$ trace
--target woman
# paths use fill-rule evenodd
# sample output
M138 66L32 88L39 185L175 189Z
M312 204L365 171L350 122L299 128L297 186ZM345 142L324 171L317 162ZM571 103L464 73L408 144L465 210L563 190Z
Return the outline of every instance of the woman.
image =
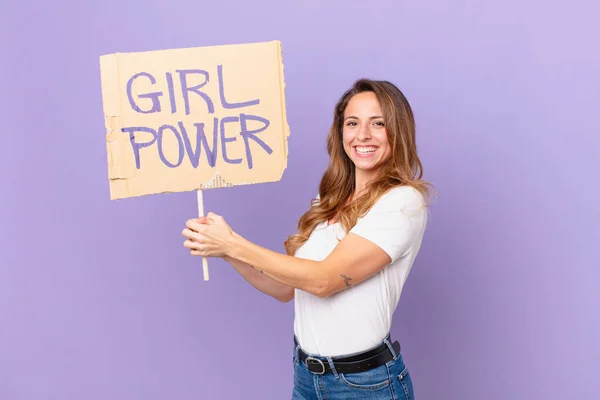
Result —
M307 212L299 219L298 232L285 241L286 255L260 247L237 234L221 216L211 213L205 217L188 220L183 234L187 239L183 245L195 256L223 257L257 289L285 303L295 297L294 399L414 399L412 381L402 358L398 342L392 343L389 333L393 316L405 281L420 248L426 225L430 185L421 180L422 166L417 154L413 114L409 104L399 89L388 81L358 80L341 98L335 108L334 120L327 139L330 164L321 181L318 195Z

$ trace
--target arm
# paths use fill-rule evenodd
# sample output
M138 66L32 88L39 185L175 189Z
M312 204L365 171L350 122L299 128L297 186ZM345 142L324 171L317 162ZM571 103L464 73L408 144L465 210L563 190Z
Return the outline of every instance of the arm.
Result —
M244 279L258 290L282 302L290 302L294 297L294 288L283 284L272 279L254 268L250 265L239 260L224 255L223 259L232 265L240 274Z
M391 261L390 256L379 247L368 240L352 233L348 234L336 247L332 253L323 261L312 261L282 254L263 248L234 233L230 246L229 257L253 265L266 275L283 284L298 288L320 297L328 297L346 288L357 284L374 275Z
M284 284L301 289L320 297L327 297L360 283L376 274L384 267L406 254L411 248L414 239L423 234L427 216L422 197L415 189L403 187L391 191L382 197L363 218L359 219L357 223L337 245L327 258L321 261L313 261L277 253L254 244L234 232L229 237L229 244L223 248L233 258L241 260L250 264L275 280Z
M404 188L392 192L374 205L370 211L360 220L337 245L327 258L321 261L316 261L278 253L252 243L233 231L221 216L211 213L197 220L189 220L183 234L192 240L186 242L193 255L226 257L240 261L253 267L279 283L308 292L320 297L327 297L347 288L356 285L374 275L387 265L399 258L410 250L414 238L418 235L422 235L426 220L426 209L422 207L418 196L412 196ZM415 206L417 210L409 210Z

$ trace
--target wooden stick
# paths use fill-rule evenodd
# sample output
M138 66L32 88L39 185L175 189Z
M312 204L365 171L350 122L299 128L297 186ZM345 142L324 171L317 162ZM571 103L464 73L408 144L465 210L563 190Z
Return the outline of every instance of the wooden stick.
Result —
M198 215L201 216L199 217L204 216L203 198L201 190L197 190ZM207 281L209 280L209 273L208 269L207 258L206 257L202 257L202 264L203 268L204 280Z

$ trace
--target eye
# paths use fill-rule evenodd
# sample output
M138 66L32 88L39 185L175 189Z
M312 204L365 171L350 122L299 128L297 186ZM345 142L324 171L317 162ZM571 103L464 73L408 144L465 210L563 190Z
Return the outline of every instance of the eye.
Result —
M375 123L376 125L381 127L385 126L384 122L382 121L376 121Z
M348 121L346 125L349 126L355 126L356 124L356 122L354 121Z

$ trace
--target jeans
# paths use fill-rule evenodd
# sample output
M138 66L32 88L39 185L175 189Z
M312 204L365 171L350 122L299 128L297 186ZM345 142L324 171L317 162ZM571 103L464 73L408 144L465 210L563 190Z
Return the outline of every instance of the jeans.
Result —
M321 375L310 372L304 363L299 361L297 347L294 348L293 362L294 368L294 386L291 400L329 400L342 399L351 400L356 399L371 400L414 400L414 392L411 378L401 354L395 354L387 338L384 341L395 355L394 359L385 364L367 371L355 373L339 373L335 371ZM316 357L327 363L331 360L326 357Z

